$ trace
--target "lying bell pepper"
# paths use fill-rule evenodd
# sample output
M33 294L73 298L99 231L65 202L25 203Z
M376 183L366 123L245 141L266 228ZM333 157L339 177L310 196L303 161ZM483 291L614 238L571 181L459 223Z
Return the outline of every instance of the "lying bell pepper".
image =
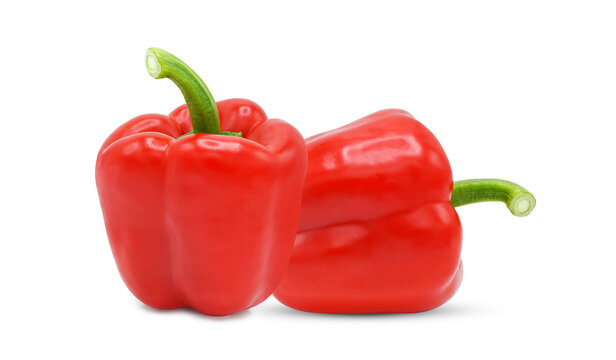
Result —
M235 99L215 103L209 91L197 74L181 61L165 51L153 48L146 53L146 68L153 78L169 78L181 89L187 104L176 109L168 116L155 114L139 116L119 127L102 145L96 164L96 182L110 245L122 278L132 293L145 304L162 309L189 307L208 315L228 315L253 306L267 298L279 283L288 264L299 219L302 187L306 169L306 154L304 140L297 130L281 120L269 119L258 105L249 100Z
M408 313L426 311L441 305L454 295L462 280L462 264L461 260L462 230L460 221L454 207L481 201L504 201L514 215L524 216L530 213L535 203L534 197L520 186L504 180L487 179L453 182L450 165L443 149L432 133L404 110L384 110L368 116L345 126L307 139L308 167L303 195L301 216L295 247L287 273L274 294L277 299L287 306L303 311L327 313Z

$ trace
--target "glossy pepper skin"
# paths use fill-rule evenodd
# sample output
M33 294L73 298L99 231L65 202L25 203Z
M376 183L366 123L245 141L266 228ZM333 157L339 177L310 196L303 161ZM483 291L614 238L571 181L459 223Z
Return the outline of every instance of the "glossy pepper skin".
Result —
M472 179L453 182L449 163L437 139L407 112L393 109L378 112L345 126L307 139L308 168L302 203L302 212L294 252L286 275L274 294L284 305L303 311L330 313L408 313L426 311L439 306L452 297L460 285L463 271L460 257L462 241L461 224L454 207L485 201L499 201L506 204L513 215L521 217L529 215L536 203L534 196L520 185L502 179Z
M278 284L289 261L299 216L301 191L306 167L305 145L302 137L293 127L280 120L269 119L258 105L248 100L235 99L217 102L222 130L242 131L243 137L206 134L194 134L175 139L192 129L189 113L184 104L169 115L142 115L122 125L103 144L96 163L96 181L110 244L121 276L132 293L147 305L162 309L189 307L208 315L228 315L253 306L268 298Z
M432 309L446 302L459 287L462 275L460 256L462 241L462 229L458 215L449 201L453 182L449 163L441 146L433 134L404 110L383 110L345 126L307 139L308 163L300 223L294 252L286 275L274 294L285 305L302 311L333 313L363 313L418 312Z
M453 183L450 165L440 144L431 132L405 111L392 109L378 112L340 128L306 139L309 161L303 196L302 212L293 256L285 276L275 293L276 298L287 306L304 311L330 313L365 313L418 312L432 309L446 302L459 287L462 276L461 250L462 230L458 215L449 201Z
M168 116L155 114L139 116L118 128L102 145L96 164L96 182L110 245L122 278L131 292L145 304L162 309L189 307L208 315L228 315L256 305L266 299L278 284L289 261L299 216L301 195L307 161L304 140L293 127L281 120L269 119L258 105L249 100L233 99L216 103L205 83L189 66L169 52L156 48L146 50L145 65L149 75L156 79L168 78L180 89L186 102Z

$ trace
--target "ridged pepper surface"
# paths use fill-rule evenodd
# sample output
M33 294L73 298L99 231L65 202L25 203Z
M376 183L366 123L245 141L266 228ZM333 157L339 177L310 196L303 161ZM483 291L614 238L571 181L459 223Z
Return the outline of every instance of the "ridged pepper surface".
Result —
M331 313L382 313L427 311L444 303L458 290L462 277L462 263L460 257L462 242L462 227L454 206L483 201L504 201L515 215L525 216L533 209L534 201L532 195L514 183L492 179L467 180L454 183L449 162L440 144L431 132L404 110L391 109L378 112L342 127L307 139L308 167L302 202L302 212L294 252L286 275L274 294L284 305L303 311Z
M290 258L299 216L301 195L306 167L306 153L303 138L292 126L280 120L269 119L258 105L248 100L234 99L215 103L201 79L177 58L159 49L150 49L146 58L149 73L156 78L168 77L180 87L188 104L180 107L167 116L154 114L140 116L119 127L103 144L96 163L96 182L110 245L122 278L132 293L145 304L162 309L189 307L208 315L225 315L237 312L260 303L272 293L282 277Z

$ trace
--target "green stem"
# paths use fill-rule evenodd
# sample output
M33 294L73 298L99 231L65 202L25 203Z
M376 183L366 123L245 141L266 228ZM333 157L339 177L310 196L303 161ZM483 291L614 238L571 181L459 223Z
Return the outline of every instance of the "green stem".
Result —
M168 78L176 84L182 92L188 108L192 123L194 133L200 133L221 134L219 115L217 109L216 104L209 90L201 78L184 62L168 52L158 48L151 48L146 51L145 62L148 73L155 79Z
M493 201L500 201L505 203L513 215L522 217L530 214L535 205L536 201L533 195L528 191L519 185L509 181L497 179L473 179L454 182L451 200L452 205L456 207L478 202Z

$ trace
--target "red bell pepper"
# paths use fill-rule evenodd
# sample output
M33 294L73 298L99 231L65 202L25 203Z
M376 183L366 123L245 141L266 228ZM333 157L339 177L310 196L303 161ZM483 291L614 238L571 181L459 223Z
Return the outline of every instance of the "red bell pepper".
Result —
M432 309L446 302L459 287L462 276L461 248L462 228L454 207L478 201L505 201L514 215L526 216L536 204L533 196L518 185L504 180L470 180L453 183L450 165L440 144L431 132L403 110L385 110L373 114L340 128L307 139L308 167L302 202L302 210L295 247L287 273L274 294L277 299L287 306L303 311L331 313L366 313L419 312Z
M132 293L147 305L162 309L189 307L208 315L228 315L253 306L267 298L279 283L290 258L298 222L306 164L305 143L298 131L284 121L267 118L263 110L254 102L238 99L222 101L216 104L204 83L188 66L172 55L159 49L149 49L146 55L146 67L153 78L170 78L182 91L188 106L180 106L168 116L155 114L139 116L119 127L103 144L96 163L96 182L110 245L122 278Z

